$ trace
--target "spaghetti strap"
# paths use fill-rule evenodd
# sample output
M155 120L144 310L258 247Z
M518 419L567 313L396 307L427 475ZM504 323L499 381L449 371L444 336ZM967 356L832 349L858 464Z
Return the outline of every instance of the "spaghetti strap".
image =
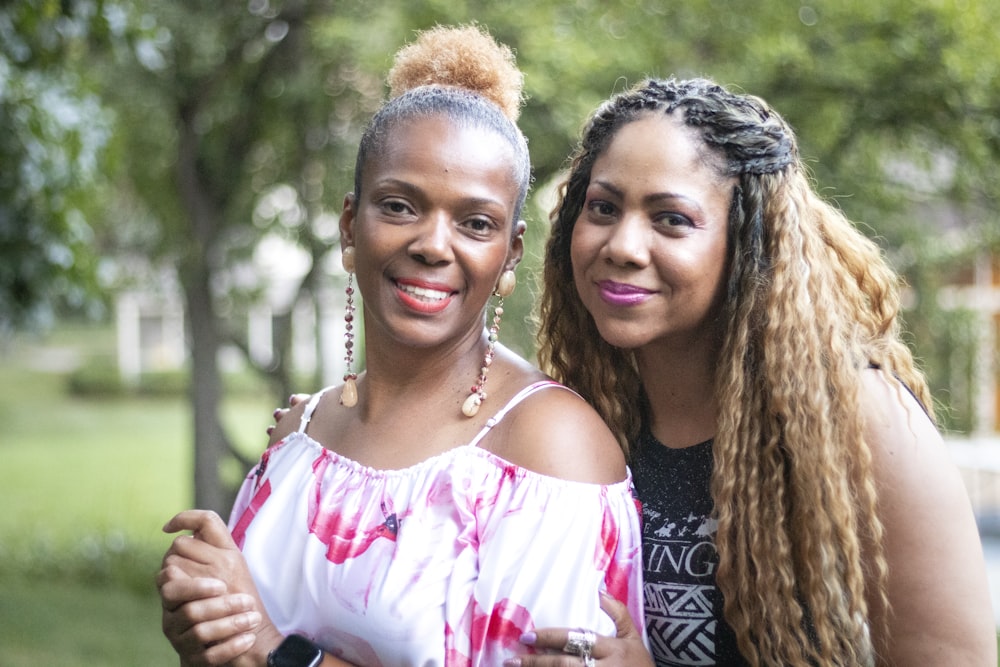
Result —
M304 433L308 425L321 398L331 387L326 387L315 393L310 399L301 417L298 432Z
M531 384L522 389L513 397L495 415L489 419L477 435L469 442L468 446L472 447L476 447L491 429L504 418L504 416L525 399L539 390L549 387L553 387L560 388L575 394L576 392L569 388L553 380L542 380Z

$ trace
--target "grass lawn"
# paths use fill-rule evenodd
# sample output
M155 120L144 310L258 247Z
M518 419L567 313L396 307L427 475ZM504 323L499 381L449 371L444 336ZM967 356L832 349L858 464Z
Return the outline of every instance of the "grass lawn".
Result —
M60 331L43 341L16 339L0 349L0 482L5 511L0 512L0 640L2 665L177 665L175 656L160 632L159 603L152 580L170 538L159 529L172 514L192 505L190 417L183 397L84 399L67 394L65 363L74 357L109 354L115 341L108 329ZM242 450L256 453L263 447L273 401L263 393L226 401L224 419Z
M58 665L62 667L93 667L110 666L175 667L178 660L159 630L159 600L153 593L141 595L121 587L100 587L72 581L51 582L0 577L0 643L4 654L0 663L8 667L33 667L41 665Z

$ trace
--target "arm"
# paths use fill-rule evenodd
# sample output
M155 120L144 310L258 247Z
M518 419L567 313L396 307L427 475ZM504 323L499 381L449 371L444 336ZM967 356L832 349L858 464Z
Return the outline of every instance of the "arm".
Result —
M585 629L607 635L624 634L621 645L609 639L607 657L622 649L632 651L624 664L641 665L648 659L641 632L635 630L634 619L642 626L641 535L637 506L632 495L622 452L604 423L577 395L561 390L547 390L534 395L499 424L508 426L483 446L519 466L541 474L510 477L510 488L497 494L497 503L479 515L481 540L476 601L488 611L491 602L502 601L509 608L523 609L523 614L510 616L518 625L505 637L511 641L506 657L513 651L526 660L542 659L535 649L562 648L565 644L565 629L558 647L553 645L549 627ZM530 644L537 632L542 632L540 643ZM574 661L579 666L580 657L563 655ZM525 563L524 567L511 567L512 562Z
M879 499L879 515L885 530L885 550L889 571L889 654L884 664L899 665L996 666L996 637L983 553L971 506L957 469L951 461L939 433L913 397L878 370L865 370L860 398ZM884 612L873 599L869 604L876 621Z
M183 542L188 537L179 537L167 551L156 580L162 603L162 630L180 657L182 664L226 664L249 650L256 642L255 630L261 625L263 606L255 596L229 591L225 580L209 576L199 576L193 573L208 571L204 563L192 561L183 555L188 551ZM278 408L273 413L275 424L267 428L271 446L292 430L296 418L281 422L293 409L300 416L310 394L293 394L289 399L289 408ZM215 544L230 550L235 548L228 536L211 533L211 519L204 516L200 519L210 533L216 535ZM181 525L190 521L189 514L175 516L164 528L164 532L176 532L184 529ZM191 528L200 536L203 530Z
M513 455L521 459L521 464L545 474L589 482L610 483L623 479L626 474L623 454L604 423L587 405L581 410L577 397L567 392L546 392L557 404L537 406L514 422L524 432L516 434L518 443L530 442L529 434L540 435L544 443ZM652 667L653 662L644 642L643 633L637 629L627 605L604 592L600 596L600 607L614 622L615 636L598 636L591 656L603 664L625 667ZM571 627L550 628L538 628L522 636L522 642L537 649L539 653L520 656L505 662L505 667L579 667L581 657L563 652ZM638 601L633 601L633 608L642 606L640 587ZM556 420L551 414L561 415ZM641 570L641 562L635 566Z
M558 489L535 503L523 502L525 491L501 492L488 518L480 522L478 569L474 595L477 617L472 619L472 630L488 621L491 632L481 640L473 636L473 663L478 658L480 664L499 664L503 659L535 653L522 639L539 628L551 627L585 629L604 636L617 634L616 620L602 609L602 592L624 604L626 615L642 621L641 538L635 506L628 492L620 493L620 487L605 487ZM523 479L512 486L533 483ZM611 496L602 499L604 490Z
M234 667L264 667L268 653L279 645L284 638L268 617L242 554L234 543L226 525L214 512L191 510L176 515L164 528L164 532L193 531L191 536L182 535L175 539L167 553L157 579L163 604L163 631L185 665L217 665L230 664ZM322 667L350 666L326 653Z

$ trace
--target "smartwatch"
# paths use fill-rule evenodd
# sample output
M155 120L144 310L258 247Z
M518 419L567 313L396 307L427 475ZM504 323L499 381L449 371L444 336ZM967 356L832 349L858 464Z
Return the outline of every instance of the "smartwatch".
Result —
M279 646L268 654L267 661L267 667L318 667L323 660L324 653L321 648L301 635L292 634L285 638Z

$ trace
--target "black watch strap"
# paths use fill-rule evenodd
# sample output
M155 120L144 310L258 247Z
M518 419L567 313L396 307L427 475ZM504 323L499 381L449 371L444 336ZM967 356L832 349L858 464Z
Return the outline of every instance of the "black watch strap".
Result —
M280 645L269 653L267 660L267 667L318 667L323 659L323 650L318 646L301 635L292 634L285 638Z

